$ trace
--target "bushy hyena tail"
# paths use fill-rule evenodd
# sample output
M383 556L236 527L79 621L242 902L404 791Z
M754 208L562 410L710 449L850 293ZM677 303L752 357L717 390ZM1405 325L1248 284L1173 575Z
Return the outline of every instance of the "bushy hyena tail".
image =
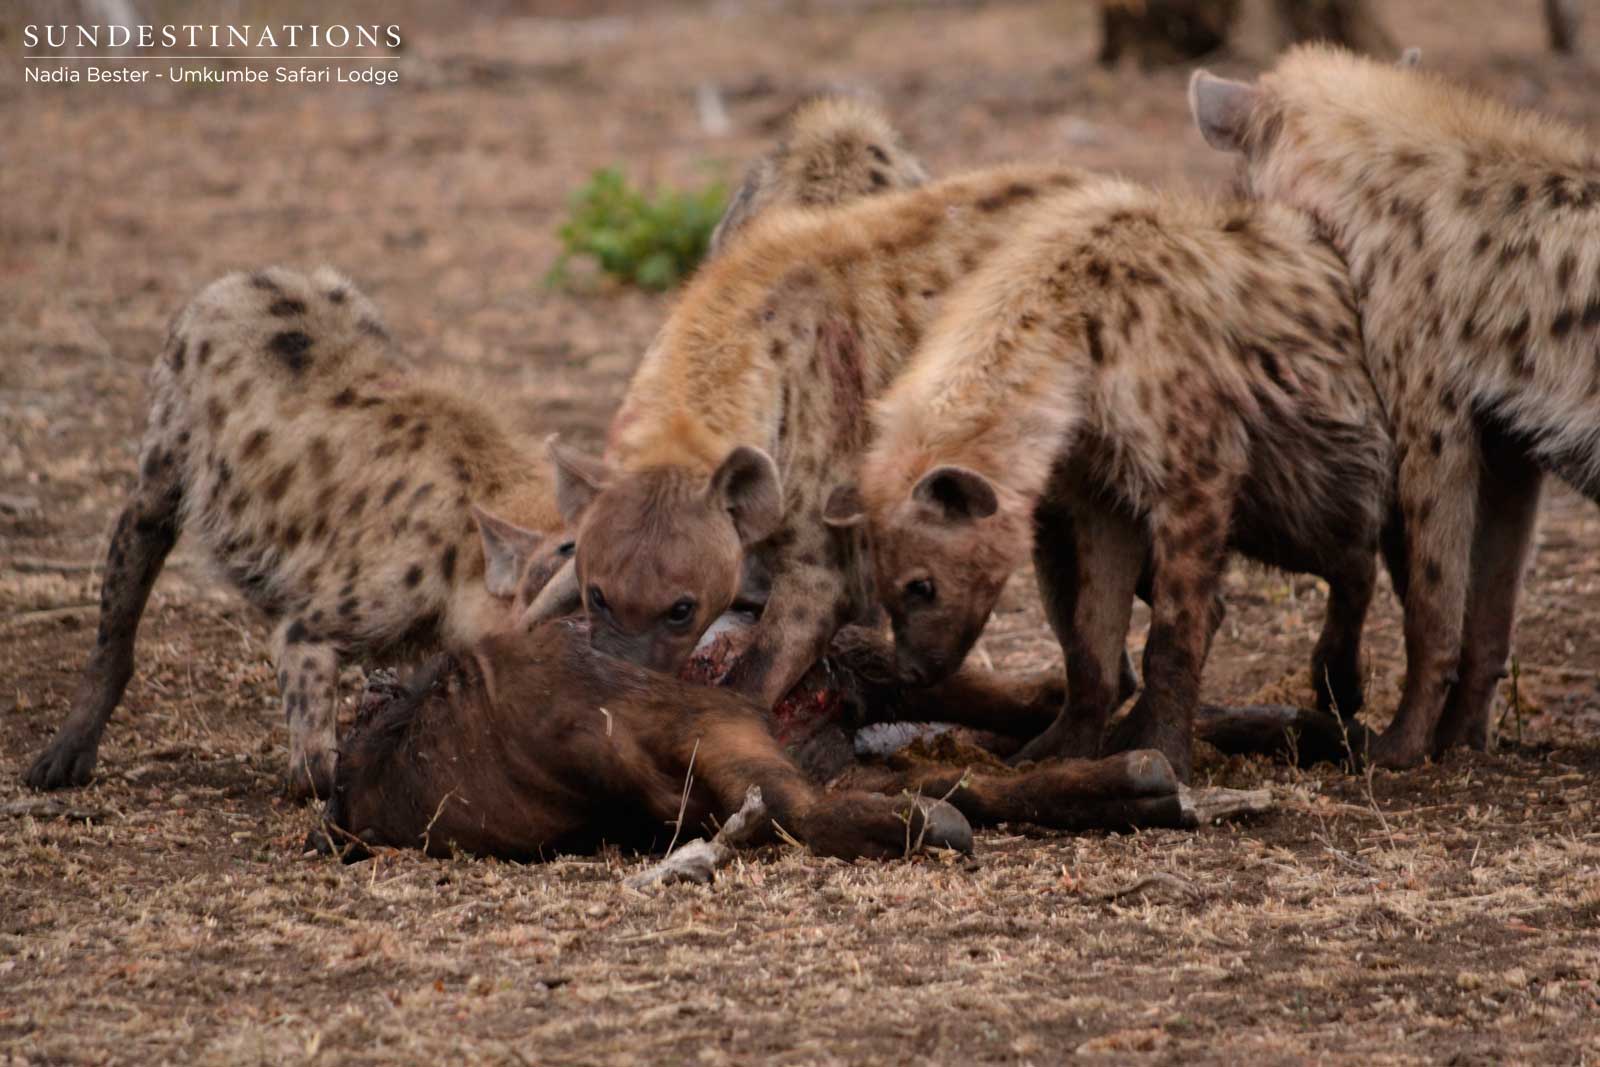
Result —
M830 207L879 193L915 188L928 182L928 173L918 158L907 150L900 135L880 109L856 96L824 96L801 105L788 120L780 145L752 165L713 234L710 250L715 253L756 215L773 206Z

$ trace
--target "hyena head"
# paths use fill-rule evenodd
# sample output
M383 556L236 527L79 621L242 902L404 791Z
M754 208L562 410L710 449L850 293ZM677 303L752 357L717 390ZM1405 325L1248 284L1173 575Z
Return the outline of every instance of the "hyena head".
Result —
M963 467L945 465L928 470L905 495L887 499L866 499L855 485L835 488L827 501L823 519L837 529L866 524L878 596L892 622L899 679L911 685L928 685L954 674L979 637L1014 566L1013 554L1005 548L1015 539L995 486L983 475Z
M575 555L576 539L565 529L553 532L532 530L510 522L474 505L471 510L478 526L484 552L486 590L506 605L508 627L530 624L541 612L529 610L542 601L547 604L559 598L564 611L576 610L577 605L569 590L557 588L552 582ZM566 613L546 611L542 614Z
M557 502L566 520L577 532L572 581L589 621L591 645L602 653L673 675L682 670L707 627L731 606L740 588L747 549L775 533L782 520L782 501L776 465L764 451L743 445L732 450L709 477L680 467L659 467L626 474L610 472L603 463L553 443L551 449L557 468Z
M1358 87L1411 76L1405 73L1420 63L1420 50L1409 47L1396 64L1383 63L1327 46L1314 45L1294 49L1275 70L1253 84L1216 77L1203 69L1195 70L1189 84L1189 104L1196 125L1210 147L1240 156L1239 196L1278 200L1315 213L1319 207L1315 189L1297 155L1305 155L1308 148L1321 157L1337 156L1338 148L1327 141L1340 135L1339 113Z

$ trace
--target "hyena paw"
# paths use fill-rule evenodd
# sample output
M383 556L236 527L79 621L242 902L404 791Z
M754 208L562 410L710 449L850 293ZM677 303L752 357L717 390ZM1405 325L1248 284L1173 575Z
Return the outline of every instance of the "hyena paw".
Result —
M1396 770L1412 768L1421 764L1427 754L1427 746L1413 737L1399 734L1392 727L1384 733L1371 738L1368 757L1375 766Z
M49 790L86 785L91 780L97 761L98 742L77 737L62 731L35 760L23 776L25 783L36 790Z
M1007 761L1013 766L1028 762L1036 762L1058 758L1092 759L1098 757L1100 751L1101 731L1099 725L1063 715L1050 726L1032 739Z
M334 781L336 762L336 751L324 749L293 754L285 785L285 795L292 800L300 803L331 797Z
M1161 721L1157 716L1145 712L1137 703L1133 710L1114 725L1101 750L1108 754L1144 749L1151 749L1161 752L1167 759L1179 782L1188 783L1192 776L1192 736L1186 724Z

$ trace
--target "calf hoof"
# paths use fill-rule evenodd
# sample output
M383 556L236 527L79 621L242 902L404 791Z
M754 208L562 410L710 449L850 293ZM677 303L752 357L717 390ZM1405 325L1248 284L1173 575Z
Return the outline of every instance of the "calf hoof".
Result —
M304 753L293 757L284 786L284 793L290 800L300 803L327 798L332 795L336 765L336 752L324 751Z
M1174 795L1179 791L1179 779L1171 762L1161 751L1153 749L1133 749L1105 758L1101 763L1114 769L1128 794L1141 797Z
M970 823L962 813L946 801L918 796L914 801L912 840L925 848L943 848L969 855L973 849L973 833Z
M98 742L84 740L62 731L35 760L23 775L24 783L35 790L53 790L63 788L84 786L91 780L97 761Z

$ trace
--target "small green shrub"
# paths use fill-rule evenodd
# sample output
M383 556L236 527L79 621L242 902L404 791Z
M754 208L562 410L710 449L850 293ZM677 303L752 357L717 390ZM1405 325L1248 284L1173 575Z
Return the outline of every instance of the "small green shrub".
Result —
M701 189L685 191L658 189L652 196L630 186L619 168L599 169L571 198L570 215L558 232L565 248L546 279L548 285L565 285L569 280L568 266L573 257L593 257L601 270L623 282L654 290L670 289L702 260L725 203L725 186L716 181Z

